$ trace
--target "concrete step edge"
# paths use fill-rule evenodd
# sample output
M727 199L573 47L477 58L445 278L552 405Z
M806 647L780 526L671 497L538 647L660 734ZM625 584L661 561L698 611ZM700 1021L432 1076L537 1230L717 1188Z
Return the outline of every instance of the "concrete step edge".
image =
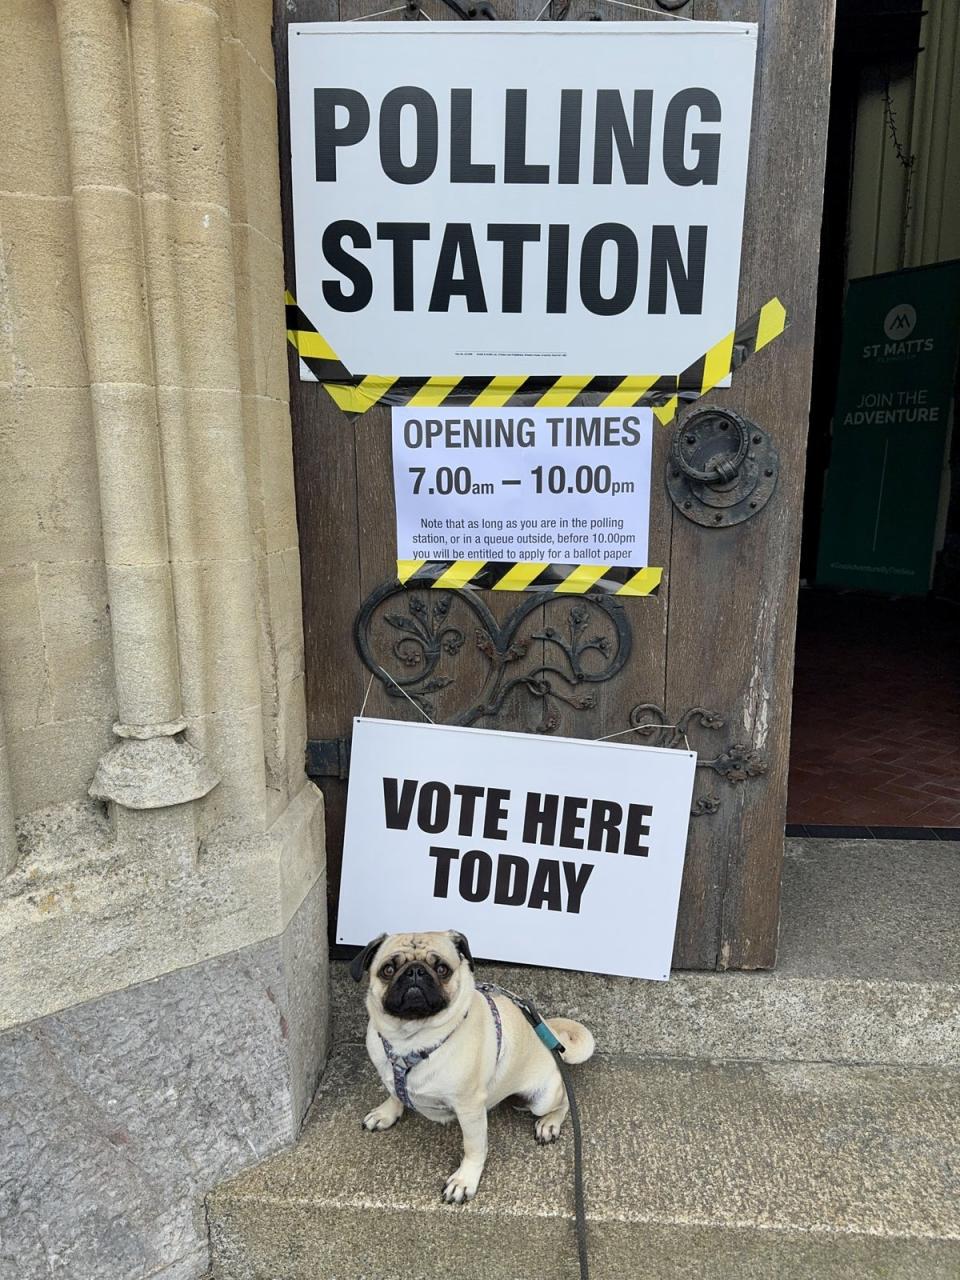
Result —
M282 1197L266 1194L239 1196L224 1188L217 1188L206 1196L208 1212L241 1212L250 1207L298 1209L327 1215L339 1213L418 1214L445 1226L449 1224L458 1209L442 1203L438 1194L436 1206L326 1199L321 1203L308 1198ZM960 1245L960 1233L952 1231L873 1230L823 1224L807 1227L731 1219L722 1224L724 1230L792 1235L799 1233L826 1238L854 1237L888 1240L933 1240ZM587 1222L596 1226L615 1224L640 1228L658 1226L681 1229L714 1229L720 1226L714 1218L662 1214L638 1215L626 1218L587 1207ZM573 1207L548 1210L542 1207L524 1208L484 1204L479 1197L465 1208L471 1213L486 1219L526 1221L532 1218L545 1221L573 1222Z
M672 1107L664 1128L672 1122L685 1146L688 1132L706 1123L698 1148L723 1147L733 1134L741 1154L753 1150L763 1159L777 1159L766 1146L769 1135L743 1120L752 1107L762 1117L767 1108L787 1131L802 1124L808 1144L824 1143L823 1121L831 1116L872 1126L869 1159L876 1167L899 1168L898 1139L927 1159L931 1157L931 1125L943 1141L933 1160L938 1169L960 1153L960 1102L960 1068L917 1071L901 1067L644 1059L621 1055L593 1059L573 1073L583 1116L585 1167L606 1159L609 1147L618 1148L619 1125L610 1119L625 1098L623 1124L628 1128L643 1117L637 1107L651 1089ZM457 1125L438 1125L408 1114L390 1134L365 1134L358 1120L383 1092L363 1049L334 1051L298 1144L227 1181L210 1193L210 1203L221 1206L260 1203L349 1211L372 1209L435 1214L439 1221L452 1221L450 1208L437 1195L428 1195L416 1176L409 1196L398 1195L394 1189L370 1191L377 1183L360 1180L360 1189L349 1194L339 1180L320 1186L308 1179L305 1190L295 1189L297 1162L309 1168L319 1155L350 1168L350 1146L375 1170L380 1150L392 1160L404 1152L429 1168L447 1148L460 1155ZM527 1132L531 1118L503 1106L491 1114L499 1136L499 1159L506 1155L534 1174L557 1173L554 1160L572 1169L572 1142L568 1125L560 1145L538 1149ZM560 1201L534 1206L529 1199L511 1204L495 1194L476 1199L468 1208L483 1216L566 1218L569 1214ZM609 1201L599 1197L587 1211L595 1220L709 1226L715 1219L690 1213L644 1213L631 1206L629 1215L613 1212ZM912 1231L819 1225L814 1230L843 1234L912 1236ZM710 1100L711 1090L724 1100L716 1118L705 1123L695 1103ZM796 1230L796 1225L728 1219L737 1229ZM648 1152L630 1144L618 1156L643 1168ZM935 1236L960 1241L960 1199L952 1228ZM668 1147L657 1155L673 1161L674 1149ZM863 1094L875 1096L870 1107L860 1105ZM844 1143L862 1134L844 1133Z
M952 1280L960 1268L960 1218L954 1169L960 1168L960 1070L920 1072L898 1067L655 1061L626 1056L577 1067L578 1094L584 1125L588 1229L594 1280L708 1280L777 1275L778 1280L864 1280ZM365 1135L357 1120L382 1092L362 1050L335 1052L312 1114L298 1145L214 1190L207 1202L217 1280L371 1280L446 1280L454 1252L462 1280L576 1280L572 1222L572 1143L569 1133L546 1151L533 1144L529 1118L499 1109L491 1117L490 1158L477 1200L457 1210L441 1204L438 1189L460 1155L457 1129L408 1116L389 1134Z
M960 1061L960 983L758 973L675 973L667 984L555 970L480 965L477 975L533 998L542 1012L581 1019L590 1026L602 1051L647 1057L708 1058L729 1061L775 1061L949 1067ZM353 983L343 962L331 965L333 1043L363 1042L366 1022L362 988Z

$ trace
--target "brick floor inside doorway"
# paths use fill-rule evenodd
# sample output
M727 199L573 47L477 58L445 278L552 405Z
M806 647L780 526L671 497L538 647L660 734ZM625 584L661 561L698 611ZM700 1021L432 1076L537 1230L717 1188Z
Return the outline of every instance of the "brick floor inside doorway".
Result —
M960 828L960 608L943 602L903 598L899 600L806 589L800 593L787 820L793 826L828 825L866 828L857 834L873 834L876 827Z

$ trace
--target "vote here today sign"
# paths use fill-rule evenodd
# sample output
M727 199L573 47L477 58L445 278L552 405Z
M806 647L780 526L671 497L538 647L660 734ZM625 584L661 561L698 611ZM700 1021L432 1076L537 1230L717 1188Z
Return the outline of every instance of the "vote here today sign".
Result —
M387 23L294 23L289 26L291 152L297 304L351 373L405 376L679 374L734 327L756 49L756 25L729 22Z
M661 980L669 976L696 760L690 751L374 719L354 720L337 935L338 944L363 944L382 932L459 929L469 936L473 951L484 958Z

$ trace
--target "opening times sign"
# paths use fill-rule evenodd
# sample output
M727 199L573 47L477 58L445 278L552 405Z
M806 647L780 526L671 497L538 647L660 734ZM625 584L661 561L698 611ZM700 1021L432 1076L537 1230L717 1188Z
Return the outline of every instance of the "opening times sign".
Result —
M669 977L696 760L694 752L386 720L354 720L337 935L340 944L363 944L382 931L460 929L469 935L474 952L485 958L662 980Z
M393 376L678 374L734 326L756 46L756 26L737 23L439 23L293 24L288 29L297 304L351 373Z
M641 567L647 565L652 437L652 410L502 410L494 414L464 410L456 413L393 408L393 456L399 560L478 561L602 564L611 563Z

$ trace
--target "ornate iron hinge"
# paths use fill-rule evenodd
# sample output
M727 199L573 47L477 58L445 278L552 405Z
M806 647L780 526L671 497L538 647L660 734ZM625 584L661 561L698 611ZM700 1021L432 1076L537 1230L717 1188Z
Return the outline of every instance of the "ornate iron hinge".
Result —
M719 713L699 706L687 709L673 723L669 723L665 709L653 703L636 705L630 712L630 722L636 733L646 738L649 745L671 748L689 745L687 736L694 722L705 729L718 730L724 727L726 721ZM712 759L698 758L697 768L711 770L730 784L738 785L755 778L763 777L768 772L769 762L765 755L742 743L731 743L722 753ZM698 797L690 813L694 817L709 816L718 812L721 806L721 798L712 792Z
M323 740L307 740L305 773L312 778L336 778L343 781L348 778L351 747L351 740L348 736Z
M721 715L700 707L690 709L683 713L676 724L667 724L666 712L655 704L641 704L632 710L630 718L636 733L647 738L654 746L679 747L686 744L686 733L693 721L709 729L721 729L725 723ZM696 767L711 770L731 784L738 784L766 774L769 762L762 754L743 744L734 743L714 759L699 759ZM307 740L306 771L309 777L347 779L349 775L351 738L341 737L324 740ZM696 817L715 814L721 807L720 798L711 792L698 798L691 812Z

